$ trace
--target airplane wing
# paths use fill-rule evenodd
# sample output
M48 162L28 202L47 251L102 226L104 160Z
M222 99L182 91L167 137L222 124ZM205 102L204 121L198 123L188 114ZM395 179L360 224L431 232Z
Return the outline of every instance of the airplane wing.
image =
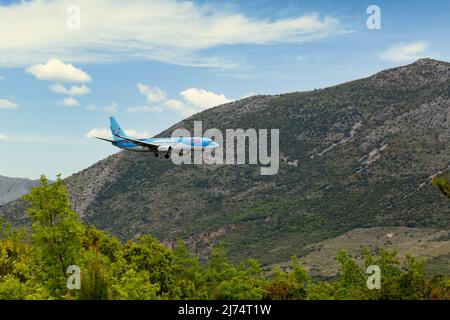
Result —
M112 142L111 143L115 141L113 140L111 140L99 137L94 137L97 139L103 140L108 142Z
M125 140L149 149L153 151L157 151L157 148L160 146L158 145L146 142L128 137L122 136L118 134L114 133L114 135Z

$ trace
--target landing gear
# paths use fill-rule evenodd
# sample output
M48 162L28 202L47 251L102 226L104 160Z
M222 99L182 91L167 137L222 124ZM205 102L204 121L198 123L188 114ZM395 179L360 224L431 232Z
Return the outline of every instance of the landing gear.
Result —
M158 152L154 152L154 157L158 157L159 155L159 153Z
M170 147L169 146L168 151L164 156L165 159L169 159L170 158L170 154L171 154L172 147Z

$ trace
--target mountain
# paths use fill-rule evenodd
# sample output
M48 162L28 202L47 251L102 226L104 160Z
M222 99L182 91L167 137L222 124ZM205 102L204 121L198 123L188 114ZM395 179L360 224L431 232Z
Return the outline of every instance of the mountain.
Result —
M122 152L111 156L68 178L67 182L73 207L86 221L126 239L143 234L152 234L170 245L180 237L201 253L220 241L224 243L231 258L238 261L251 257L267 264L288 260L293 254L303 256L311 252L311 245L356 229L361 230L380 227L432 228L436 230L450 229L449 203L430 183L431 176L448 167L450 160L450 63L424 58L410 65L380 72L370 77L324 89L269 96L254 96L206 110L183 121L160 134L167 137L176 128L192 129L194 120L202 120L205 128L280 128L280 172L272 176L262 176L258 165L175 165L170 161L145 154ZM0 207L0 212L8 220L18 224L27 223L24 203L17 201Z
M31 188L37 185L38 181L20 178L15 178L5 177L0 175L0 205L17 199L21 196L31 191Z

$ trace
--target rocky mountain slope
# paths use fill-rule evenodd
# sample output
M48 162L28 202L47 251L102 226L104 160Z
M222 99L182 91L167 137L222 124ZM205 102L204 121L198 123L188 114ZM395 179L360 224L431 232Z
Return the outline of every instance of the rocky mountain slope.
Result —
M337 237L328 239L320 242L309 245L304 249L310 251L298 261L307 268L312 276L325 277L332 277L337 275L339 271L339 262L335 259L341 249L345 249L353 257L363 263L364 263L361 253L362 246L374 250L382 247L388 250L397 250L397 256L401 261L405 261L408 254L428 260L428 268L431 272L435 271L450 275L450 232L442 230L425 228L389 227L375 227L371 228L355 229L345 233ZM280 267L285 270L291 268L291 261L283 262L275 265L266 266L267 272L271 270L276 266Z
M450 228L449 202L429 184L431 176L450 165L450 64L425 58L410 65L384 71L367 78L324 89L271 96L255 96L213 108L188 118L160 135L167 136L177 127L191 129L195 120L203 120L203 128L279 128L281 161L279 174L271 176L260 176L260 165L175 165L170 161L145 154L122 152L101 161L67 179L73 205L86 221L126 239L142 234L152 234L170 244L180 237L201 252L222 240L228 249L230 257L236 260L252 257L266 263L285 261L293 254L304 255L309 252L308 245L335 237L357 228L380 227L436 228L443 230ZM0 213L14 223L26 223L23 202L13 202L0 208Z
M17 199L21 196L30 192L32 187L38 184L38 182L32 180L20 178L15 178L5 177L0 175L0 205Z

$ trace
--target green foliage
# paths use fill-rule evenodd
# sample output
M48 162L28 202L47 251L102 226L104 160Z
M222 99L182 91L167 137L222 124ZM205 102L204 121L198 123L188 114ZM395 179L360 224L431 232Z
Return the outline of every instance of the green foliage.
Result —
M149 281L150 275L150 271L142 270L137 272L133 269L129 269L118 279L117 284L113 284L114 296L115 299L124 300L154 300L159 298L158 292L160 292L159 284L153 284Z
M441 192L443 194L447 197L450 198L450 180L449 182L450 176L450 172L446 172L439 175L433 176L432 181L433 185L437 186Z
M265 294L265 290L263 289L264 281L262 270L258 262L251 259L237 267L231 264L226 263L226 260L223 254L223 262L222 267L225 267L224 271L221 275L221 279L218 282L219 284L217 288L217 298L222 299L243 300L241 299L250 300L258 300L263 298Z
M322 283L316 284L311 295L312 298L323 299L383 299L408 300L429 299L433 298L432 291L435 290L435 294L434 298L445 298L446 286L448 280L443 277L435 278L433 282L428 278L425 269L425 261L419 261L411 256L407 256L404 265L397 259L397 255L395 251L388 251L381 249L378 255L374 256L367 249L363 249L361 253L365 263L359 263L350 257L347 252L341 251L337 258L341 265L341 273L339 277L335 282ZM381 271L381 289L368 289L366 282L367 278L366 269L370 265L378 265Z
M24 230L16 230L0 222L0 299L116 299L120 300L157 299L238 299L255 300L266 299L450 299L450 279L439 275L429 278L425 270L425 263L408 256L403 264L397 257L396 253L381 249L376 255L367 249L361 250L362 259L356 260L345 251L339 252L337 259L341 267L339 275L333 280L314 282L305 269L294 256L290 265L285 271L278 268L268 272L263 271L258 261L251 259L239 265L228 261L223 244L213 248L207 262L203 263L191 253L183 242L179 241L172 250L149 235L142 236L136 241L121 242L116 238L92 226L86 227L75 212L70 209L68 195L62 180L58 177L56 182L49 184L46 178L42 176L40 186L35 188L26 198L30 203L29 214L33 222L31 235ZM367 277L366 268L370 265L378 265L382 271L380 290L369 290L366 284ZM81 289L67 289L67 266L77 264L81 270Z
M45 275L49 292L56 298L61 298L67 293L66 280L66 271L68 266L79 263L82 248L81 243L84 232L84 226L79 219L78 215L69 208L69 196L60 175L55 183L50 184L44 175L40 180L40 186L33 188L31 193L25 196L24 199L30 202L31 206L27 211L32 221L32 249L35 255L44 268Z
M291 261L292 271L290 272L284 272L279 268L275 268L273 274L272 278L267 281L265 285L265 298L270 299L300 299L302 300L307 299L307 290L311 282L311 280L305 268L299 264L297 258L293 257Z
M81 275L82 286L79 297L80 299L89 300L106 300L111 298L108 279L108 273L106 268L107 262L107 258L99 254L97 247L92 247L85 255L85 260L84 264L85 267Z

